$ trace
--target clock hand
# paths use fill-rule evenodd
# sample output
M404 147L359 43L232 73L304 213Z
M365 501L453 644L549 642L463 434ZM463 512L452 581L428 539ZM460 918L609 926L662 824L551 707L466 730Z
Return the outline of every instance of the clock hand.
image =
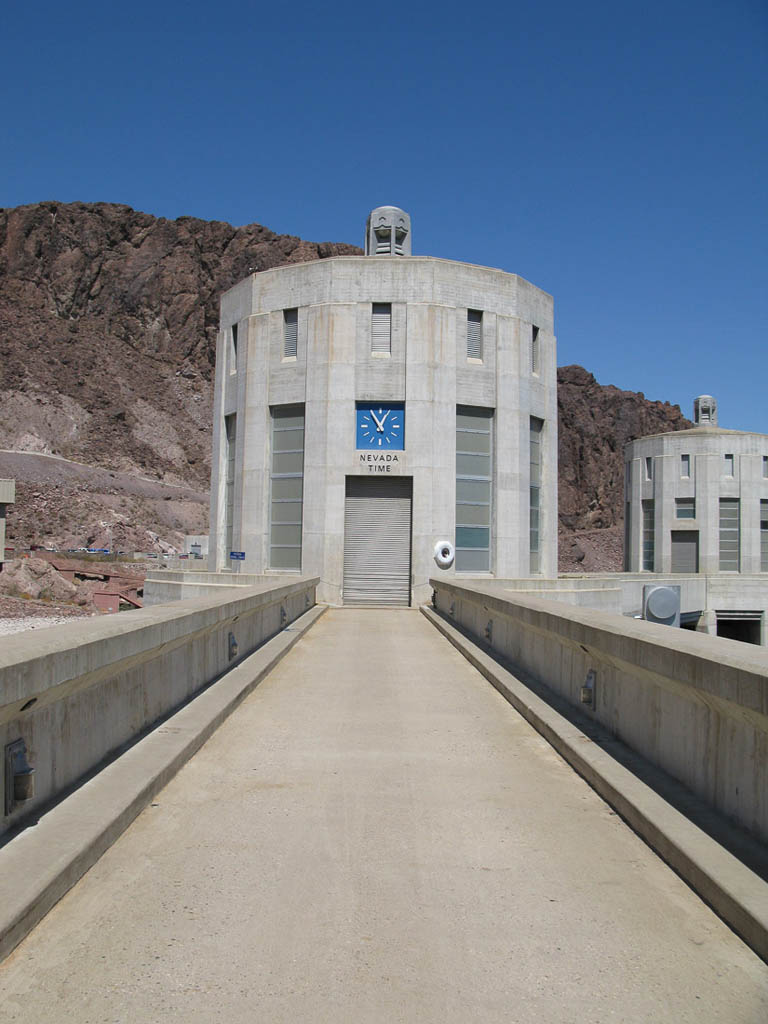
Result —
M376 424L378 432L383 432L383 421L379 421L379 420L373 410L370 410L372 416Z
M387 411L384 415L381 420L381 428L383 431L383 426L389 414L390 414L391 410L387 410Z

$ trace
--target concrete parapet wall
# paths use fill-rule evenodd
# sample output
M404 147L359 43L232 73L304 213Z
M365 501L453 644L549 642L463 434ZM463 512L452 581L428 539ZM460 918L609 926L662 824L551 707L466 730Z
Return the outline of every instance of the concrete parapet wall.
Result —
M490 587L511 597L540 596L577 606L621 613L630 616L641 616L644 585L670 585L680 587L681 613L699 616L697 630L716 634L718 612L751 619L759 615L762 626L761 646L768 646L768 574L692 574L641 573L587 574L564 574L557 578L536 577L516 579L462 579L468 584Z
M762 839L768 841L768 652L751 645L639 621L606 612L569 607L555 601L501 592L499 587L470 586L432 578L436 607L441 613L479 639L484 639L520 672L533 678L589 713L635 751L685 785L700 798ZM580 691L591 669L595 674L595 708L590 712L580 701Z
M192 557L184 557L179 554L167 557L163 557L161 566L172 571L180 571L207 572L208 564L207 556L194 558ZM154 570L154 564L151 569Z
M23 738L35 776L35 797L4 815L4 776L0 790L0 834L46 805L249 654L315 604L316 578L303 577L288 582L281 580L242 589L217 589L204 597L64 625L5 638L0 655L0 747ZM237 642L237 654L231 655L230 632Z
M177 571L172 567L167 570L154 568L149 571L144 583L144 606L147 607L165 603L221 593L223 589L249 587L266 585L275 586L296 580L297 574L250 574L234 572L211 572L191 566Z

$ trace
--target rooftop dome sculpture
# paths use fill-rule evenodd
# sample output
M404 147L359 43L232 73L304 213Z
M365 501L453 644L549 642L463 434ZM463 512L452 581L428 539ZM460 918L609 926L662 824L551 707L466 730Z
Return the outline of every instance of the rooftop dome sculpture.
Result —
M410 216L400 208L392 206L383 206L375 209L369 214L366 225L365 256L386 255L411 256L412 252L411 239L411 225Z
M717 404L716 399L710 395L700 395L694 399L694 422L696 426L718 426Z

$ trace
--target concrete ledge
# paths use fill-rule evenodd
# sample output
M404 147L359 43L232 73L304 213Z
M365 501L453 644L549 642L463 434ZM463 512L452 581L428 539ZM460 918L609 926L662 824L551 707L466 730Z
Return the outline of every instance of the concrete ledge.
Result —
M156 795L325 611L324 607L314 607L215 682L114 761L0 849L0 960L8 955L57 902L100 857Z
M703 802L768 845L768 651L750 644L628 618L609 612L570 606L554 600L490 588L478 582L431 578L435 609L485 648L484 640L523 679L541 683L582 713L581 689L589 679L594 693L588 717L640 756L682 784Z
M260 647L314 604L318 577L298 577L287 583L282 581L245 588L227 588L205 597L57 626L29 634L16 634L0 645L0 748L21 738L25 744L29 761L35 771L34 796L0 815L0 836L39 814L159 722ZM4 786L4 763L0 758L0 792Z
M144 586L144 608L153 607L167 602L213 596L222 590L260 586L273 587L281 584L288 585L301 577L296 573L282 573L258 574L234 572L211 572L198 566L193 562L184 567L172 565L162 566L152 565L148 570Z
M430 608L423 607L422 612L471 663L480 671L509 702L558 752L630 825L725 921L759 955L768 962L768 883L666 800L653 788L622 764L594 740L598 733L605 746L626 751L626 761L641 760L595 723L589 722L590 734L581 729L509 671L503 665ZM662 774L648 764L647 775ZM669 779L667 785L680 786Z

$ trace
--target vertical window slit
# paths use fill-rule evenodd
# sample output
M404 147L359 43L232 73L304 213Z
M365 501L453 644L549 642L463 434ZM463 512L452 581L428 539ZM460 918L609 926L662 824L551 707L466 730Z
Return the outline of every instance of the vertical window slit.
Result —
M458 406L456 417L456 570L466 572L489 572L491 552L492 445L493 410L480 408Z

